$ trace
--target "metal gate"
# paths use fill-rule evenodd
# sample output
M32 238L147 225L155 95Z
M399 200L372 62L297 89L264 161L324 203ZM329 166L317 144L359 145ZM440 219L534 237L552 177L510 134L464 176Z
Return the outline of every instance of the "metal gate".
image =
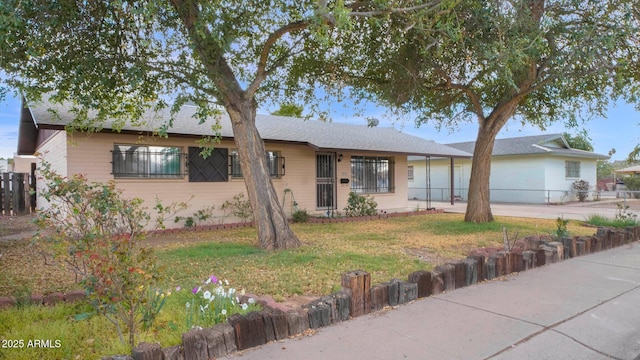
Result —
M317 209L324 209L331 210L336 209L336 190L335 181L336 177L335 160L335 153L319 153L316 157L316 205Z

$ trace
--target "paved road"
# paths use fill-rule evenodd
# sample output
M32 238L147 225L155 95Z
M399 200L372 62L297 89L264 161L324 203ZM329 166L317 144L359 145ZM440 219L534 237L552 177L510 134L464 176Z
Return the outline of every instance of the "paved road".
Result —
M229 356L230 359L276 359L280 360L323 359L337 360L344 359L514 359L594 359L637 359L640 352L640 245L636 243L619 248L569 260L515 275L419 300L389 311L367 315L336 325L319 330L314 335L272 343Z
M640 360L640 244L634 243L619 248L568 260L511 276L419 300L392 310L363 316L346 322L319 330L313 335L268 344L232 355L227 359L276 359L280 360L327 359L331 360L350 359L444 359L495 359L506 360L535 359L588 360L613 359ZM615 209L593 208L579 205L550 206L546 205L532 206L492 204L493 215L553 218L560 217L582 220L594 213L611 216L615 215ZM452 212L464 212L466 204L460 203L453 206L437 202L436 207Z

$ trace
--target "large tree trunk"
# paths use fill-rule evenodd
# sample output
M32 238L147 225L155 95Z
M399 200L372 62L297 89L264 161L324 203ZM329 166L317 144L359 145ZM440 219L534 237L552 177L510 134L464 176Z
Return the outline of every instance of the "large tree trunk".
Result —
M254 98L226 108L230 116L242 172L253 211L260 247L267 250L294 248L302 244L290 228L285 212L279 202L266 162L265 147L255 125L256 107Z
M479 121L479 127L473 155L467 207L465 215L465 221L479 223L490 222L494 220L491 210L490 203L490 182L491 164L493 149L496 137L498 133L515 112L517 105L517 98L495 108L489 117L483 121Z
M465 217L465 221L479 223L494 221L490 206L490 182L491 158L496 135L492 134L490 130L485 126L479 128L472 160L472 168L469 186L468 201Z

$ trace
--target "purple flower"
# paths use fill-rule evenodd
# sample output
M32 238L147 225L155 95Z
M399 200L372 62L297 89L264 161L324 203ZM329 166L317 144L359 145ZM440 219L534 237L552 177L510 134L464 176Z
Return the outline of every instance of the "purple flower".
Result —
M218 280L216 276L215 275L211 275L210 280L212 281L210 282L217 283Z
M199 291L199 288L195 287L192 289L192 293L195 294Z
M181 286L177 286L176 289L177 292L181 291Z

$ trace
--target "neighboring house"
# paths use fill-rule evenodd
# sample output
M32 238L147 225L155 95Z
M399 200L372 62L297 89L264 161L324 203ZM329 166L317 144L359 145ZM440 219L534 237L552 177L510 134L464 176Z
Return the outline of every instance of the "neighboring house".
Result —
M10 171L8 161L7 159L0 159L0 173L4 172L8 172Z
M491 163L490 188L490 198L492 202L521 203L556 203L571 200L575 198L572 188L574 181L585 180L595 189L597 182L596 165L598 160L607 160L608 156L571 148L561 134L544 135L499 139L495 141ZM430 170L431 199L437 201L450 201L452 175L450 159L431 159L430 168L426 167L424 158L409 157L409 172L413 172L413 181L409 181L409 198L424 199L427 169ZM453 192L455 200L467 200L471 169L471 159L454 160L453 171ZM452 143L448 146L470 153L474 151L475 142Z
M245 193L246 189L237 159L237 154L230 123L226 114L219 117L222 139L209 157L203 159L196 141L204 135L213 135L211 128L216 118L201 125L193 117L195 106L185 106L174 117L174 124L167 139L154 135L154 130L169 119L169 111L148 113L145 117L145 125L123 127L120 132L112 131L110 123L103 124L104 129L96 133L66 133L63 128L74 119L66 108L49 104L32 104L22 112L18 148L18 153L31 155L37 152L60 174L66 176L76 173L85 174L89 181L102 182L114 180L125 195L141 197L149 208L154 207L156 196L165 204L189 200L189 208L179 215L190 216L197 211L214 205L218 216L222 215L221 205L238 193ZM314 213L341 212L346 205L349 192L373 195L380 210L403 209L408 208L407 171L407 155L447 157L471 157L466 152L403 133L391 128L381 128L316 121L269 115L257 115L256 125L265 143L267 159L277 194L289 215L296 207ZM39 197L38 207L46 206Z

